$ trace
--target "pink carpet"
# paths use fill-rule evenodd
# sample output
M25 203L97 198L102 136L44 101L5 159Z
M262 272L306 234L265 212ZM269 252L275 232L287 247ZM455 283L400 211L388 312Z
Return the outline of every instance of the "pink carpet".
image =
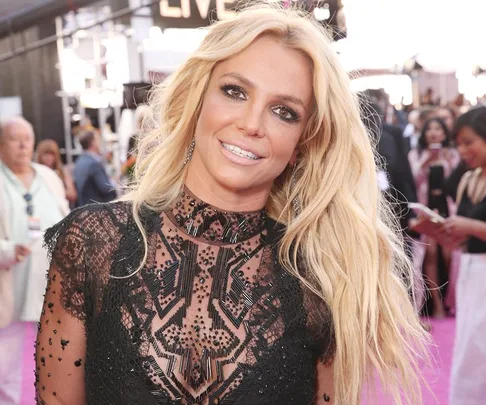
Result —
M424 368L423 373L429 387L422 386L423 398L423 405L448 405L449 381L451 366L455 328L455 322L454 318L448 318L441 320L429 320L432 327L431 332L435 344L431 349L433 357L431 368ZM378 394L378 399L371 399L363 401L363 405L388 405L391 403Z
M449 376L450 372L455 328L455 323L453 318L447 318L443 320L431 320L432 334L436 347L432 348L436 364L433 368L424 369L424 374L431 389L432 393L423 386L424 396L423 405L448 405ZM34 375L33 371L34 367L33 355L35 335L36 332L33 326L26 337L24 357L24 372L23 397L21 405L34 405L34 389L33 385ZM382 397L377 400L369 401L365 405L389 405Z

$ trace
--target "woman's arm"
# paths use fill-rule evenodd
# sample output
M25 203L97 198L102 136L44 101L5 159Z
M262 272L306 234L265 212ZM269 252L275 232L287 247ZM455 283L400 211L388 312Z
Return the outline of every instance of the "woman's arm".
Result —
M50 267L48 279L48 285L42 315L40 322L36 347L36 396L38 405L85 405L85 392L84 373L86 350L86 341L84 323L64 309L63 296L63 278L54 265Z
M89 237L85 221L81 220L85 212L79 211L70 215L54 227L46 231L45 242L52 258L48 274L48 281L42 314L40 321L36 345L36 396L38 405L85 405L85 384L86 332L85 328L86 318L86 303L91 297L85 297L86 290L86 274L87 270L85 252Z
M447 218L442 228L447 235L451 242L445 244L454 245L465 242L467 238L473 236L486 242L486 222L465 217L459 216L453 216L448 218Z
M486 242L486 222L478 220L472 219L470 219L470 235L479 239Z

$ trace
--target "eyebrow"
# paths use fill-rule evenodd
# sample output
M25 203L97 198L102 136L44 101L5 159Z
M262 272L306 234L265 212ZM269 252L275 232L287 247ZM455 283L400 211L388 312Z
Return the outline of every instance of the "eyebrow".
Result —
M231 72L225 74L221 76L222 78L227 77L231 77L241 82L247 86L251 88L255 88L257 86L253 82L240 74L235 72ZM278 93L273 96L279 99L299 105L306 110L305 104L304 104L303 100L297 97L291 95Z

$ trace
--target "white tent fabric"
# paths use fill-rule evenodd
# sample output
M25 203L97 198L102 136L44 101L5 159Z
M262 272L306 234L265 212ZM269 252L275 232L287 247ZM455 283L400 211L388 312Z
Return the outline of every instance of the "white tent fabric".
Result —
M481 66L486 67L486 55L484 19L486 12L486 0L343 0L347 29L347 38L339 41L335 44L346 70L379 69L394 71L400 71L406 61L415 58L428 71L438 73L463 72L471 73L474 67ZM162 32L152 32L145 44L145 61L147 69L170 72L174 70L202 40L205 34L204 30L174 30Z
M435 72L449 72L467 69L471 71L474 66L486 64L486 48L484 44L484 17L486 13L486 0L343 0L348 32L348 38L344 40L346 44L338 44L345 68L349 70L364 69L387 69L402 65L407 60L413 57L427 70Z

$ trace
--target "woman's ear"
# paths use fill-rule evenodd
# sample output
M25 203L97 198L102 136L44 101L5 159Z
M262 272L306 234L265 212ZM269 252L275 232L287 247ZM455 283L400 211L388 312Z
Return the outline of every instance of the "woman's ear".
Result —
M290 160L289 159L289 164L290 166L294 166L296 164L297 160L298 157L300 152L299 148L296 148L292 154Z

